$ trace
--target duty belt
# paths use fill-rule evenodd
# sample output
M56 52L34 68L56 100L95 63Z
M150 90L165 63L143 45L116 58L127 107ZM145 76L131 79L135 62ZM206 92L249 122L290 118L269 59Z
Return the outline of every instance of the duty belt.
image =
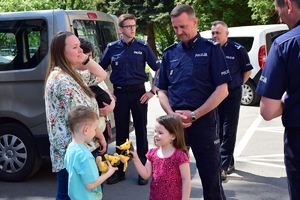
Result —
M143 83L136 85L124 86L120 86L114 85L114 90L117 90L128 93L139 91L141 89L145 88L144 83Z

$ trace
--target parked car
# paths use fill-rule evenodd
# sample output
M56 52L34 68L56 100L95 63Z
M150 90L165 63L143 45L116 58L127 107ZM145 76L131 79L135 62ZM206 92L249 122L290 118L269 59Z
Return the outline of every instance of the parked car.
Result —
M277 35L287 31L288 27L284 24L273 24L271 25L260 25L246 26L234 27L228 28L229 32L229 39L238 43L242 45L247 49L250 60L253 67L252 73L249 79L242 87L242 95L241 104L249 106L257 105L260 100L260 96L255 92L261 73L264 67L265 62L272 43L272 38ZM207 38L211 38L211 30L210 30L200 32L201 36Z
M1 96L0 103L0 179L6 181L21 181L28 178L37 172L41 165L43 158L49 157L49 142L46 124L45 105L43 95L43 87L45 75L48 64L50 43L54 35L59 31L68 31L72 32L77 36L87 39L93 43L95 48L94 55L94 60L99 61L102 54L105 49L107 44L118 39L118 34L114 18L107 14L101 12L68 10L46 10L42 11L32 11L0 13L0 92ZM110 114L113 138L115 138L115 126L113 114ZM112 92L112 85L109 79L111 68L109 68L106 83ZM134 130L132 124L129 124L130 130Z

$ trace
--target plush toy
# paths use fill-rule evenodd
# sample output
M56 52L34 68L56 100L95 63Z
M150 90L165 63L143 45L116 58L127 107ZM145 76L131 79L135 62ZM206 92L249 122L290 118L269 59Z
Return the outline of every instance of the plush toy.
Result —
M121 154L122 155L119 155L121 162L124 163L123 170L123 172L125 172L127 168L128 162L128 161L132 159L131 158L130 156L126 156Z
M121 154L125 156L129 156L131 160L132 156L132 154L130 154L130 150L134 151L132 150L134 150L131 140L130 142L127 137L126 142L119 146L116 146L116 149L117 147L120 151L121 149Z
M118 154L116 153L115 152L113 156L111 155L106 154L104 155L105 159L109 161L112 166L114 167L118 166L120 162L120 158Z
M102 174L107 172L108 170L108 163L107 165L106 161L102 161L102 157L101 156L97 156L96 161L96 162L98 169L101 173ZM112 166L114 167L118 166L120 162L120 158L118 154L116 152L114 155L110 155L106 154L104 155L105 159L109 161Z
M114 153L114 155L105 154L104 156L106 160L110 162L110 164L114 167L118 166L120 162L124 163L123 171L125 172L127 168L128 164L128 161L130 161L132 157L132 155L130 152L131 149L133 151L134 149L131 142L127 138L126 141L124 144L115 147L121 150L121 154L119 155L118 153ZM100 156L99 155L96 159L96 163L100 172L102 173L106 173L108 170L108 166L106 162L104 161L102 161L102 157Z
M107 172L108 170L108 163L107 165L106 161L102 161L102 157L101 156L97 156L96 161L96 162L98 169L101 173L102 174Z

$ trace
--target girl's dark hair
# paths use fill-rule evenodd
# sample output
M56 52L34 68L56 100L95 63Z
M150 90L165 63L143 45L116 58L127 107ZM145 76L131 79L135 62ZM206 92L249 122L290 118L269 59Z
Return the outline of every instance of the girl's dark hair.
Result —
M174 134L175 136L175 138L172 143L175 148L181 150L187 154L188 157L189 155L188 150L185 142L184 129L181 119L176 115L165 115L157 118L156 121L164 127L170 134Z
M65 56L65 48L66 44L65 42L67 37L74 35L73 33L66 31L59 31L53 38L50 45L50 51L48 68L46 74L45 80L44 87L45 88L47 81L48 78L51 73L54 69L55 67L59 67L62 71L62 72L67 74L73 78L80 86L82 89L86 94L88 96L93 99L94 95L94 94L89 88L83 81L80 76L77 72L75 68L69 61Z

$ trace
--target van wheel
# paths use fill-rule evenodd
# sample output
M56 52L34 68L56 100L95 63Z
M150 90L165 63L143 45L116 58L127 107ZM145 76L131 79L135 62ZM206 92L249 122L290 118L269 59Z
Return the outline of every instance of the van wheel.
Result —
M38 170L42 164L42 160L39 154L33 137L31 133L25 128L19 124L9 123L0 126L0 179L6 181L12 181L12 182L25 180L35 174Z
M252 106L257 105L260 99L260 95L258 95L255 91L256 88L254 82L253 84L251 80L249 80L244 84L242 86L242 95L241 104L247 106Z

